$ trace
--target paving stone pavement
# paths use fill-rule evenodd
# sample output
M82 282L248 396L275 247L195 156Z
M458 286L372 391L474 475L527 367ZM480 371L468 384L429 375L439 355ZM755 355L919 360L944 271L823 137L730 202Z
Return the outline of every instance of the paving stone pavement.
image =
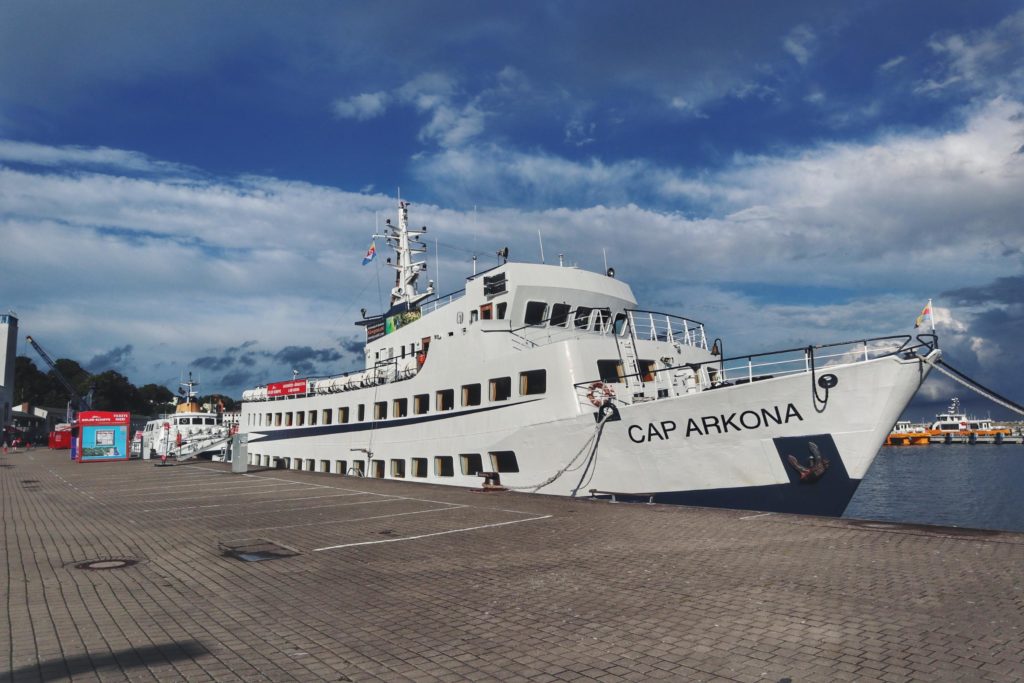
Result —
M695 508L572 500L512 493L475 493L461 489L294 471L253 471L243 476L216 462L159 467L150 461L75 464L65 451L38 449L0 455L1 563L0 680L7 681L653 681L1024 681L1024 535ZM246 551L274 559L242 561ZM78 567L102 559L98 569Z

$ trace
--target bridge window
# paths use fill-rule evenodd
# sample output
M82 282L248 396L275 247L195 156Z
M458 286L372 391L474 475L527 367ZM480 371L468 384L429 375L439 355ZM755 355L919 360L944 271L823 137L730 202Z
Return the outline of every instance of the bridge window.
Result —
M549 326L565 326L568 320L570 305L563 303L557 303L552 306L552 310L549 322Z
M591 314L593 309L589 307L580 306L576 309L575 318L575 328L588 329L589 327Z
M536 301L528 301L525 310L524 323L528 325L542 325L545 319L547 311L547 306L546 302Z

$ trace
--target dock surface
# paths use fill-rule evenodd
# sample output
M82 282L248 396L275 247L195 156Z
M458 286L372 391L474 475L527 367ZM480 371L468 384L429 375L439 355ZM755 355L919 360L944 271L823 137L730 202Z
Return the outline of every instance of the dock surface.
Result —
M3 560L0 564L0 680L151 681L573 681L1013 681L1024 677L1024 535L722 510L568 499L513 493L475 493L463 489L294 471L230 472L230 466L211 462L160 467L151 461L75 464L64 451L35 450L0 455Z

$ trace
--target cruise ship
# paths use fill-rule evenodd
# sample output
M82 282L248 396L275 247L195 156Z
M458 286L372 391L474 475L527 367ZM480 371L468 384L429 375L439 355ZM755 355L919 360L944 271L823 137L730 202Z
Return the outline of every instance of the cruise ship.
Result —
M940 356L935 334L892 336L726 357L722 340L713 338L700 321L640 308L630 287L609 271L507 261L469 277L460 291L439 297L431 282L420 292L424 228L409 229L407 202L399 202L397 221L379 235L394 251L395 281L388 310L358 320L367 335L362 369L329 377L294 378L245 390L239 421L249 465L465 487L578 497L592 496L769 511L841 515L894 424Z

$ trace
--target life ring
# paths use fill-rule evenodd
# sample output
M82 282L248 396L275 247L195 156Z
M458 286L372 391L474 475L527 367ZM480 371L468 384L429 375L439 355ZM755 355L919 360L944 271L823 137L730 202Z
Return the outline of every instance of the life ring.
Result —
M614 388L599 381L598 381L591 384L588 389L587 398L595 407L600 407L607 401L615 397Z

